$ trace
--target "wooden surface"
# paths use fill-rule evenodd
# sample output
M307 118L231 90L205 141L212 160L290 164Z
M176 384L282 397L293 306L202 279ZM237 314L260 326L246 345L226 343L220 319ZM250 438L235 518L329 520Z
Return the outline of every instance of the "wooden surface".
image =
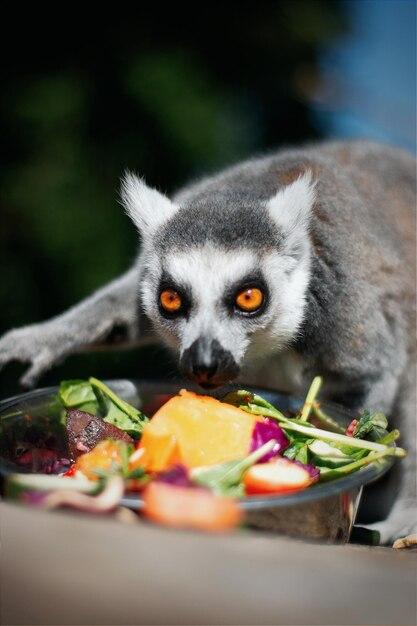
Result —
M2 624L270 624L416 624L417 553L399 553L389 549L311 544L247 532L226 536L212 536L196 533L175 532L143 524L131 526L114 521L61 513L49 513L4 503L0 505L1 522L1 612Z

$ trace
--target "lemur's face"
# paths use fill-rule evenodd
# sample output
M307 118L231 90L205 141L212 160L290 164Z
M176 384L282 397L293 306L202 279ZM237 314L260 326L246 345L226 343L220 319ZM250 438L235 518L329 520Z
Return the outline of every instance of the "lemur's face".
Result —
M160 193L147 187L142 181L131 175L126 176L123 187L123 198L128 212L141 232L144 269L140 290L144 311L164 340L178 351L180 366L184 374L205 388L213 388L224 384L237 377L246 357L254 359L257 352L278 351L295 337L302 321L307 287L309 279L310 249L308 234L308 217L314 197L311 176L307 174L265 201L249 203L247 198L229 197L192 199L178 207Z

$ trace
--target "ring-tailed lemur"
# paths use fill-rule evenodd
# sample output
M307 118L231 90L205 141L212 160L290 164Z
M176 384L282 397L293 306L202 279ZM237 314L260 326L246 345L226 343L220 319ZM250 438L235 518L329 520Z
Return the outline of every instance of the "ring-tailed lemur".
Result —
M32 363L22 381L31 386L43 371L68 354L107 340L115 327L125 329L126 339L133 343L140 337L139 308L145 312L157 334L178 351L180 365L185 374L205 387L216 387L241 374L247 382L301 390L315 373L324 376L324 393L331 399L358 407L378 408L386 412L401 429L409 455L402 465L404 477L398 499L387 519L379 525L383 541L417 532L415 450L415 322L414 318L415 222L415 161L410 155L389 147L366 142L335 142L289 150L243 163L182 189L171 200L129 173L121 184L124 207L141 233L142 247L137 261L127 273L66 312L49 321L8 332L0 341L0 363L15 359Z

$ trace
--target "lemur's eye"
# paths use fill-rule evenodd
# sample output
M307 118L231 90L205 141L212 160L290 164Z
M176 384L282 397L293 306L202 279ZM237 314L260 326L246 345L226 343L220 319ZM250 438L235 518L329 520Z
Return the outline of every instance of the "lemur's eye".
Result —
M176 313L181 309L182 305L182 299L178 292L172 289L164 289L160 294L160 303L163 310L169 313Z
M238 293L235 299L235 304L240 311L247 312L254 312L258 310L262 305L264 300L264 295L260 288L252 287L251 288L247 288Z

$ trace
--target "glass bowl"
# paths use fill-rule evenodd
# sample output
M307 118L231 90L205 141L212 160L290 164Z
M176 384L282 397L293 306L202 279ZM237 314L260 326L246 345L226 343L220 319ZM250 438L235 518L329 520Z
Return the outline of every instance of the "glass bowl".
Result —
M343 543L348 542L358 509L363 486L381 477L393 463L393 457L387 457L360 469L353 474L325 483L317 484L302 492L285 496L264 496L243 498L238 502L244 510L247 524L252 527L300 538ZM23 470L12 461L19 447L25 444L44 446L57 451L62 456L67 455L65 431L59 418L62 410L56 398L57 387L51 387L22 394L0 402L0 474L3 478L10 473ZM150 415L182 387L192 388L189 382L182 384L133 380L105 381L121 397ZM267 389L250 388L284 412L297 413L304 399ZM323 409L342 426L346 427L353 417L345 408L329 403L322 403ZM134 510L141 509L143 503L139 495L125 495L122 504ZM222 395L226 392L223 388Z

